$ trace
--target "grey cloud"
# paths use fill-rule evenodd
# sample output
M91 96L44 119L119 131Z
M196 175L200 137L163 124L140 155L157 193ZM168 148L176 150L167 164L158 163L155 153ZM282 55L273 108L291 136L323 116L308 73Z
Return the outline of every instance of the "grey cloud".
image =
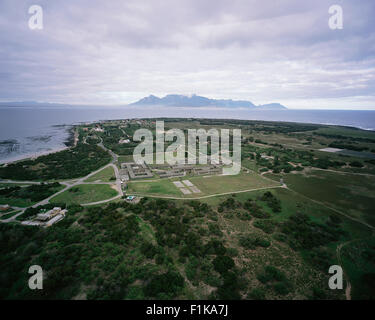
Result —
M248 0L205 0L166 0L162 1L126 0L101 1L97 0L37 1L44 9L45 28L41 31L32 31L27 28L28 8L34 1L21 1L2 0L0 4L0 64L0 100L36 100L72 103L126 103L148 94L193 93L219 98L247 99L255 102L280 101L295 101L295 106L300 101L311 99L328 100L352 97L367 105L373 101L375 57L375 23L373 18L375 3L371 0L356 2L345 0L334 1L344 6L344 30L333 31L328 28L328 1L272 0L264 1Z

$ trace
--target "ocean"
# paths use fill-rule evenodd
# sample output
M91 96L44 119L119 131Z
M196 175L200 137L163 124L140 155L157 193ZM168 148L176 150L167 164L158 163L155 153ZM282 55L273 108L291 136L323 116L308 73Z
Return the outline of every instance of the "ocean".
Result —
M348 126L375 131L375 111L329 110L284 110L272 111L268 110L260 111L255 111L240 109L199 108L167 107L95 107L75 107L71 106L61 107L10 107L0 106L0 163L17 160L63 149L69 137L69 130L73 124L103 120L160 117L203 118L280 121L337 125Z

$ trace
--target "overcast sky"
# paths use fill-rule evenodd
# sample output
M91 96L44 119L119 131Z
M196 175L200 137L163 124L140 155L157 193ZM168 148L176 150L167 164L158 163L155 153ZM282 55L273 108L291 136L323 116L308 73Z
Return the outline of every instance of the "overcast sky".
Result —
M338 108L375 109L375 0L331 0L168 0L0 0L0 101L22 101L29 100L79 104L127 104L150 94L161 96L168 94L196 94L214 98L246 99L256 104L279 102L291 108ZM328 25L329 7L334 4L342 5L344 15L344 30L331 30ZM28 10L33 3L43 7L44 30L31 30L28 25L29 15Z

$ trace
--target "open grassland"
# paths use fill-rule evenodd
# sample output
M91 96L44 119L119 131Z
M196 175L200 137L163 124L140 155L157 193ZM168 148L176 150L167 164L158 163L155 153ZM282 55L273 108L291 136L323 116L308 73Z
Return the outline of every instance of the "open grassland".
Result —
M98 181L103 182L110 182L111 180L115 180L115 174L113 168L110 166L109 166L92 176L85 180L85 182L94 182Z
M350 137L360 138L364 138L375 139L375 132L373 131L366 130L362 130L354 128L335 126L328 126L320 128L315 132L320 133L332 135L338 135Z
M310 198L321 202L356 218L364 220L373 225L375 225L374 205L375 201L375 177L367 176L360 176L330 172L319 170L311 170L307 173L303 174L290 174L282 176L288 187ZM281 175L266 175L279 181Z
M203 176L185 177L170 179L161 179L157 181L135 182L130 182L128 186L128 194L136 193L134 194L167 196L185 198L193 198L218 194L236 192L261 188L274 187L279 185L279 183L268 180L252 172L248 173L242 172L240 174L224 176L220 175L212 176ZM201 192L184 195L173 183L173 181L180 181L189 179Z
M83 184L72 188L58 195L51 199L51 202L55 203L78 204L83 204L95 202L109 199L116 196L118 194L116 190L109 185L103 184Z
M282 202L281 211L276 214L270 209L264 201L259 200L266 190L259 190L236 194L234 195L236 200L242 203L249 199L256 200L258 205L266 212L272 216L269 218L277 223L285 221L296 213L300 213L308 215L314 223L323 223L331 214L341 218L344 228L355 238L361 238L371 236L371 230L367 227L344 217L331 209L322 204L309 200L304 196L289 189L283 188L275 188L270 191ZM217 206L222 202L234 196L232 195L228 195L221 197L214 197L199 200L211 206Z

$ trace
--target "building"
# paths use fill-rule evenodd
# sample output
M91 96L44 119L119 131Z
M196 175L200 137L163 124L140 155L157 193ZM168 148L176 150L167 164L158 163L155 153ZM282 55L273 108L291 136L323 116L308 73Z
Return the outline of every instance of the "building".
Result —
M44 226L48 227L61 220L65 217L67 211L66 209L62 210L60 207L56 207L44 213L39 213L34 220L35 222L39 222L39 225L44 225Z
M3 212L9 210L11 207L10 206L6 204L7 205L0 205L0 212Z
M127 174L130 178L130 179L134 179L149 178L153 176L150 169L147 167L145 163L138 164L134 163L121 163L120 177L126 177ZM126 181L125 178L124 181Z
M119 144L126 144L130 143L130 140L128 139L120 139L119 142Z
M61 220L65 217L65 212L60 214L59 214L54 217L47 222L45 223L45 227L49 227Z
M120 169L119 172L120 180L123 182L125 182L129 181L129 177L128 172L126 169Z
M35 220L44 221L50 220L50 219L59 214L63 210L59 207L56 207L50 210L45 213L39 213L35 219Z

